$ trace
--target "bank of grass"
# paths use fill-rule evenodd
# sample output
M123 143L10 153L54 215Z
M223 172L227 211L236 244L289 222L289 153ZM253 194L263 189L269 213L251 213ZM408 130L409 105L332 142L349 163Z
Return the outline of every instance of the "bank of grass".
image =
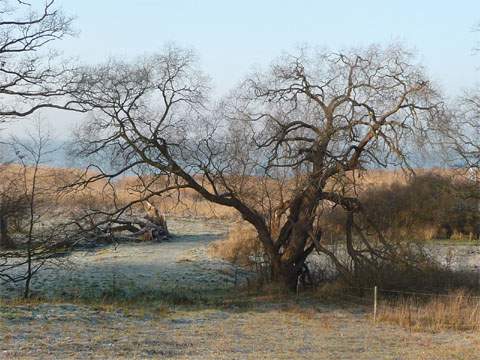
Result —
M472 246L476 245L476 246L480 245L480 239L475 238L469 235L465 235L465 236L458 237L446 238L426 240L423 242L428 246ZM419 241L423 241L422 239L417 240Z
M398 326L382 323L373 324L367 308L359 310L357 306L326 303L312 294L298 296L290 295L283 299L275 294L270 298L270 288L263 294L247 294L251 301L249 307L226 306L217 308L200 306L196 307L178 306L174 308L160 303L148 304L134 304L130 307L123 307L110 303L89 306L60 303L20 303L5 308L0 303L0 346L2 359L67 358L139 359L150 358L209 359L230 359L234 358L257 359L368 359L476 359L480 346L477 335L451 332L446 335L428 332L412 334Z
M72 304L76 306L84 306L104 312L121 312L128 316L134 316L158 318L171 318L184 313L210 311L232 311L237 312L266 311L270 309L297 315L301 318L314 316L320 308L343 309L365 315L365 321L373 322L373 288L355 288L341 281L333 281L297 294L287 291L279 284L271 284L230 289L215 289L208 291L193 291L186 289L172 289L126 298L119 293L115 296L95 297L41 298L0 300L0 308L4 308L3 317L15 318L15 309L25 307L33 308L43 305L57 305ZM439 294L410 291L389 292L379 288L376 320L378 324L386 324L395 325L410 331L419 332L436 333L448 331L463 332L480 332L480 294L465 290L459 289ZM10 313L4 309L14 309Z
M385 289L380 286L377 287L377 307L376 322L397 325L410 331L438 333L447 331L466 332L480 332L480 290L477 283L473 288L472 277L468 274L442 271L438 276L444 275L451 278L446 283L457 286L438 288L434 290L415 289L415 283L410 284L410 288ZM356 305L362 308L369 314L369 318L373 321L374 311L374 287L356 287L342 281L335 281L321 286L313 293L314 297L331 303ZM455 279L455 283L451 283L451 279Z
M221 258L236 265L250 267L254 266L258 258L263 257L263 247L259 240L255 229L249 224L245 222L237 222L229 229L228 236L224 239L213 242L209 247L209 252L212 256Z
M315 304L324 303L320 298L313 296L311 292L306 292L300 295L290 293L279 284L268 284L261 287L255 286L227 289L193 290L185 288L173 288L153 291L148 293L139 293L135 296L123 296L121 291L101 297L95 295L90 297L85 294L80 296L19 298L0 299L0 312L3 318L16 318L15 309L36 308L40 306L59 306L70 305L92 309L109 313L118 312L128 316L134 316L160 318L172 318L184 313L211 311L232 311L236 312L255 311L262 309L274 308L282 311L295 312L299 314L315 312Z
M463 290L458 290L447 294L437 295L418 295L412 294L407 297L403 296L392 299L384 299L380 301L377 320L398 325L413 331L420 331L439 332L448 330L463 331L471 331L478 332L480 329L480 296L469 293Z

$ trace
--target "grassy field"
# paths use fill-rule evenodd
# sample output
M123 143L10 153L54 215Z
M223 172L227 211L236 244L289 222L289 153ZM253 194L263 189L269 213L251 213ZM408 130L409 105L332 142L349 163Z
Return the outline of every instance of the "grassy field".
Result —
M108 304L87 305L67 303L29 303L1 304L0 309L1 328L0 355L2 359L51 359L75 358L122 359L167 358L190 359L453 359L477 359L480 351L480 339L477 332L412 332L401 327L383 323L373 324L369 309L356 305L332 305L320 300L302 299L284 299L249 296L249 303L232 302L221 305L167 305L160 303L130 305Z
M372 302L370 296L359 298L348 296L328 295L328 291L313 291L298 296L285 294L274 288L260 289L247 285L248 273L212 256L208 249L213 242L224 237L228 228L226 222L184 219L170 221L171 230L175 235L171 241L158 244L131 244L105 248L93 252L75 253L68 269L45 272L34 284L34 292L39 298L26 301L14 299L16 288L3 293L7 299L0 303L0 359L65 359L74 358L123 359L166 358L191 359L478 359L480 340L478 330L453 330L448 327L406 326L402 319L409 308L380 302L380 321L374 324L372 318ZM448 306L441 309L448 314Z

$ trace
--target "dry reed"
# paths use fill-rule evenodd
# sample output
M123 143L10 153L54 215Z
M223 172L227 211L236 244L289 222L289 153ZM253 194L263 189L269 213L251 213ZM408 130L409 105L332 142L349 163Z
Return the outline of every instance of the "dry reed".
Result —
M468 331L476 331L480 330L480 297L475 297L465 291L459 290L448 295L440 295L429 297L428 299L415 297L404 297L393 300L386 300L380 303L377 319L381 321L396 324L414 331L421 331L438 332L447 330Z

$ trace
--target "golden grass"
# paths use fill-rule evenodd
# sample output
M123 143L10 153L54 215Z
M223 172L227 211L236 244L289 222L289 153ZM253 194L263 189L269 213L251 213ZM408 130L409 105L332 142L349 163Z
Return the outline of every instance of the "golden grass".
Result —
M252 297L247 309L236 306L202 307L166 307L160 304L146 309L126 309L117 307L105 308L89 305L53 304L20 304L0 307L0 323L4 322L0 346L3 350L2 359L31 358L89 358L130 359L139 358L224 359L230 358L263 359L402 359L477 359L480 346L477 333L445 332L437 334L432 332L412 333L401 328L371 321L370 314L316 301L301 301L294 297L270 301ZM242 295L231 293L232 298Z
M428 300L409 297L384 302L380 304L377 320L399 325L414 331L421 331L438 332L446 330L469 331L480 331L480 298L472 296L464 291L458 291L445 296L437 296Z
M59 206L76 209L97 208L113 208L113 206L123 206L139 198L142 194L142 181L136 176L125 176L111 183L101 180L95 182L74 191L62 191L55 200ZM235 209L208 202L192 189L182 189L148 199L168 217L172 216L206 218L216 218L234 221L241 218ZM333 179L328 186L333 188L338 187L352 192L355 184L355 191L360 195L369 189L387 187L393 184L406 184L409 178L409 174L400 170L362 170L337 179ZM268 208L268 202L272 200L275 205L282 197L278 196L279 192L283 192L283 198L287 197L289 190L293 185L287 182L281 183L263 178L247 177L243 179L231 179L234 185L240 187L245 200L259 208ZM56 168L41 166L39 174L40 188L49 189L50 193L55 189L61 189L85 175L84 170L64 168ZM415 169L418 175L435 174L453 177L460 177L465 175L465 170L441 169ZM429 240L435 238L440 231L437 227L427 226L418 228L418 238ZM0 165L0 177L21 176L21 167L17 165ZM343 220L333 218L329 220L332 224L325 224L325 235L343 232L343 226L338 229L338 220L343 225ZM165 177L159 177L152 184L152 188L162 188L169 180ZM412 227L406 227L407 235L411 237ZM93 175L94 171L89 171L85 177ZM152 181L144 177L143 181ZM0 184L0 192L2 192L2 184Z
M164 204L166 208L177 207L178 211L188 214L196 211L201 214L220 216L228 214L230 209L216 204L211 205L192 189L181 189L180 194L175 191L164 196L160 199ZM374 186L386 186L394 183L405 184L411 174L400 170L361 170L347 175L346 181L354 182L362 190ZM112 185L115 189L119 200L130 200L138 197L142 182L136 176L124 176L109 184L104 180L97 181L83 188L78 192L96 193L96 196L105 195L111 195ZM39 179L49 182L45 185L62 187L82 177L85 178L97 174L93 171L85 172L79 169L42 166L39 169ZM258 187L258 191L251 192L257 194L262 194L261 188L282 186L283 191L288 190L288 183L281 185L272 180L260 179L256 177L247 177L239 180L232 179L232 183L241 183L250 190ZM465 175L465 171L461 169L442 169L415 169L415 173L419 175L432 174L457 177ZM5 177L20 175L23 171L21 166L16 164L0 164L0 174ZM153 187L161 187L164 182L169 181L165 178L159 178L153 183ZM331 187L335 184L336 179L332 179ZM26 172L31 173L31 167Z
M252 226L245 222L241 222L234 225L230 230L226 239L213 242L209 247L209 253L213 256L219 257L232 263L245 266L252 265L252 260L262 254L262 248L260 242L258 241L256 231Z

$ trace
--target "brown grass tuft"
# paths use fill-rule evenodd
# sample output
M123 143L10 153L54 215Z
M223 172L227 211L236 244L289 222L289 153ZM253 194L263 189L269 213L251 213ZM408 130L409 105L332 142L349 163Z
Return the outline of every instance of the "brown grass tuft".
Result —
M247 223L243 222L237 224L232 227L228 235L227 239L214 242L209 248L211 255L219 257L232 263L244 266L250 266L254 265L256 259L262 257L263 253L261 244L258 240L255 229Z

